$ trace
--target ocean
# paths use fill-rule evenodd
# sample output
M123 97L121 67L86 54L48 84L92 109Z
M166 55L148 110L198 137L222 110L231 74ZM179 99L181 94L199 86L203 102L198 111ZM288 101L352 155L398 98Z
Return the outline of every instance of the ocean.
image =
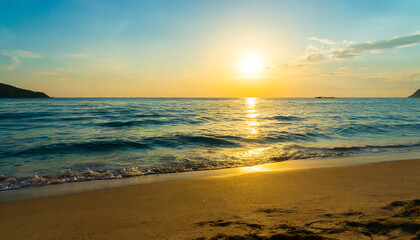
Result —
M300 159L341 158L351 156L366 156L399 152L415 152L420 150L420 99L398 98L336 98L330 99L290 98L83 98L54 98L50 99L0 99L0 190L6 190L60 183L104 179L116 179L135 176L236 167Z

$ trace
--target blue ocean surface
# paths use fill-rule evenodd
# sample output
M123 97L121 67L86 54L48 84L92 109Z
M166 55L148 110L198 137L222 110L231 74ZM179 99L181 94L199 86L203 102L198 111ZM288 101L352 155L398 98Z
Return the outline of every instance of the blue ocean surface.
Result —
M168 98L56 99L0 99L0 189L5 190L49 184L100 179L113 179L150 174L203 170L252 165L296 159L327 158L337 158L356 155L416 151L420 150L420 100L405 98L354 99L350 98L318 99L254 98L214 99Z

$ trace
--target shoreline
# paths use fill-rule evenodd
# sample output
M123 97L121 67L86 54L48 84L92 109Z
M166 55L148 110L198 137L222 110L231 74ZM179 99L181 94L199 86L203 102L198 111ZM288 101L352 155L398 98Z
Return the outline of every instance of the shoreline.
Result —
M409 152L403 152L385 153L364 155L335 158L325 158L305 159L289 160L278 162L261 164L248 167L239 167L225 168L210 170L188 171L183 172L150 174L138 176L127 177L119 179L106 179L90 180L52 184L0 191L0 203L44 197L58 196L77 193L94 191L117 188L135 185L151 184L155 183L180 180L185 179L191 179L207 177L223 176L245 174L250 172L265 171L285 171L314 168L360 165L392 161L400 161L416 159L420 151L413 151Z
M2 215L0 222L0 238L7 239L112 239L118 238L131 239L213 239L223 239L233 236L250 237L247 239L266 239L277 234L286 236L317 237L311 239L361 239L382 238L411 239L420 233L420 211L419 203L420 195L420 159L347 166L339 166L299 169L291 171L264 171L264 169L254 169L249 173L185 179L71 194L10 202L0 203L0 211ZM284 238L288 239L306 239L304 238ZM407 215L410 211L415 214Z

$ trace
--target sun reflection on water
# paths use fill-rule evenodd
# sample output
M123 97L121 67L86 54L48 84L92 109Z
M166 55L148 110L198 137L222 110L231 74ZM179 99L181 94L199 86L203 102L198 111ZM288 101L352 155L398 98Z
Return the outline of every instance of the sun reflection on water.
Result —
M258 127L260 124L257 120L258 114L256 106L257 102L257 98L253 97L249 97L251 98L246 98L247 110L247 118L246 122L248 126L247 128L248 132L248 137L252 138L259 133L258 128Z
M265 152L271 147L261 147L259 148L251 149L239 152L234 155L240 158L250 159L254 158L258 158L265 154Z

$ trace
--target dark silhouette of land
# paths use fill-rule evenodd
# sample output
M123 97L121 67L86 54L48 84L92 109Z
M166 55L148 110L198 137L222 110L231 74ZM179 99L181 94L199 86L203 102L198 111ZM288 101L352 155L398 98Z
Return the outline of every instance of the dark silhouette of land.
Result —
M18 88L7 84L1 83L0 84L0 98L50 98L49 96L42 92L36 92L29 90Z
M420 98L420 89L418 89L415 93L408 97L411 98Z

